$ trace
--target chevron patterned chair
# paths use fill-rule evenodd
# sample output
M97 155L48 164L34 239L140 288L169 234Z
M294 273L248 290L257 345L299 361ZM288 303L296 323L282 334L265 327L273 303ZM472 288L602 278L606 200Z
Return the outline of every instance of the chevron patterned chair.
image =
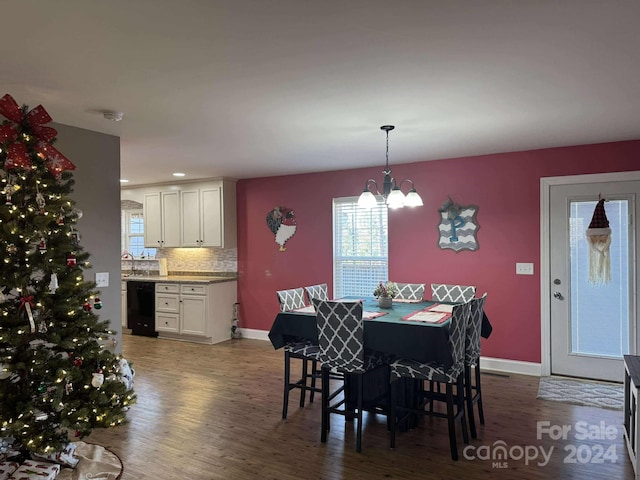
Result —
M470 429L471 437L475 439L477 435L473 405L477 403L480 424L485 425L482 400L480 374L480 350L481 328L487 292L483 296L479 298L475 298L470 301L470 315L466 332L465 351L465 363L464 376L465 398L467 409L467 413ZM472 381L472 368L475 370L474 381Z
M284 346L284 389L282 418L286 420L288 411L289 392L293 389L300 389L300 408L304 407L305 403L306 392L309 391L309 402L313 403L315 392L321 393L321 389L316 387L316 379L320 376L320 372L318 368L318 362L319 346L308 340L302 340L290 343ZM304 288L297 288L285 290L277 291L277 295L280 306L281 312L291 311L296 309L305 307L304 292ZM291 366L291 359L299 359L302 361L301 378L293 383L290 378ZM311 364L310 370L309 363Z
M329 300L328 293L328 288L326 283L321 284L309 286L304 287L310 304L315 297L321 300Z
M465 303L471 300L475 296L476 288L475 286L440 284L431 284L432 300L437 301L455 303Z
M363 400L363 374L376 368L388 366L388 358L383 355L365 353L364 342L363 302L328 301L313 299L316 313L320 354L318 358L322 365L322 423L321 442L327 442L327 433L330 429L330 414L340 414L346 419L356 419L356 452L361 452ZM329 393L329 378L332 370L343 373L345 378L355 382L356 397L353 408L347 408L345 394L345 382L333 392ZM387 414L387 411L379 410L376 412ZM388 394L384 395L388 406Z
M405 300L419 301L423 300L424 295L425 291L425 284L403 283L396 282L399 292L395 298Z
M395 388L391 388L391 413L390 444L391 448L395 448L396 425L410 415L422 415L448 418L448 426L451 456L453 460L458 460L458 456L456 436L456 422L460 422L464 443L468 443L468 434L466 425L463 384L465 353L466 327L471 306L468 303L454 306L450 321L449 340L449 347L452 359L452 366L447 366L434 362L422 363L408 359L398 358L390 364L390 383L403 377L420 380L424 386L424 381L442 382L447 386L445 395L432 391L420 391L416 394L420 396L417 406L399 406ZM425 405L436 401L446 401L446 414L438 411L425 410ZM404 415L398 418L397 413L401 411ZM457 391L454 396L454 385Z

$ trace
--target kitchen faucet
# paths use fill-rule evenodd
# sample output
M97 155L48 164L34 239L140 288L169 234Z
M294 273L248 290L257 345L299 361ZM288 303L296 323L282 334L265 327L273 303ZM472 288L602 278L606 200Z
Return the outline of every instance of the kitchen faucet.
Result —
M136 264L134 255L130 252L126 251L125 250L121 256L122 261L123 260L130 260L131 262L131 275L134 275L136 270Z

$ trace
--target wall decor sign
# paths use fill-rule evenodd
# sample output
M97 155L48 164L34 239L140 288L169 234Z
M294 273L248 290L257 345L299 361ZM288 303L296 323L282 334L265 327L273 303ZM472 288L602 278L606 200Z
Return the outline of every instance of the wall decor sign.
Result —
M469 250L473 251L478 250L479 246L476 236L479 228L476 217L479 207L475 205L462 206L454 202L450 197L438 211L440 216L440 222L438 226L439 234L438 246L442 249L451 249L457 252L464 250Z
M275 242L280 246L279 251L283 252L286 250L285 245L288 240L295 234L297 226L294 211L288 207L278 206L268 212L266 219L267 225L271 231L275 234Z

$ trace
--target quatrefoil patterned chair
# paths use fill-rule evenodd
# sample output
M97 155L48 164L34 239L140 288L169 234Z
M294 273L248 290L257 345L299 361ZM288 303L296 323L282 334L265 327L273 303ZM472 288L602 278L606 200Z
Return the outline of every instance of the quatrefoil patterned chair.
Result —
M431 284L432 300L437 301L455 303L465 303L471 300L475 296L476 286L457 285L439 284Z
M388 365L387 357L383 355L365 353L364 342L363 302L325 301L313 298L316 314L320 352L318 358L322 365L322 423L321 442L327 442L327 433L330 429L330 414L339 414L348 419L355 419L357 424L356 443L356 452L361 452L363 398L363 374L370 370ZM345 386L344 382L335 392L329 393L329 379L332 369L355 381L356 397L353 408L347 408ZM377 413L388 413L381 410Z
M436 362L422 363L409 359L399 358L390 364L390 383L402 377L433 382L443 382L446 386L446 391L444 395L434 391L422 391L417 393L422 397L418 402L418 407L398 405L396 389L391 388L391 412L390 447L395 448L396 425L411 414L448 418L448 426L451 456L453 460L458 460L458 456L456 436L456 422L460 422L464 443L468 443L468 434L466 425L463 382L465 351L466 327L470 311L470 304L454 305L450 321L448 345L452 360L452 366L447 366ZM425 410L424 405L436 401L446 401L446 414L441 412ZM398 411L405 413L402 418L397 417ZM457 394L452 393L455 385Z
M470 315L467 327L465 347L465 368L464 375L465 397L467 408L467 414L472 438L477 438L474 411L473 406L477 403L480 424L485 425L481 392L480 369L480 352L481 328L484 311L484 306L487 296L487 292L481 297L470 300ZM471 371L473 367L475 372L473 383Z
M395 298L404 300L419 301L423 300L424 295L425 291L425 284L403 283L396 282L399 292Z
M301 339L300 341L289 343L284 347L284 389L282 418L287 419L289 394L290 390L295 389L300 389L300 407L304 407L305 403L306 392L309 391L309 402L313 403L315 392L321 393L320 388L316 388L316 379L319 375L317 359L319 352L319 346L306 339ZM285 290L277 291L277 295L280 306L281 312L291 311L296 309L305 307L304 292L304 288L297 288ZM302 369L300 379L294 382L290 381L291 361L292 358L302 360ZM311 363L311 368L309 371L309 363ZM310 379L310 385L307 383Z
M328 293L328 288L326 283L321 284L309 286L304 287L308 298L310 303L315 298L322 300L329 300Z

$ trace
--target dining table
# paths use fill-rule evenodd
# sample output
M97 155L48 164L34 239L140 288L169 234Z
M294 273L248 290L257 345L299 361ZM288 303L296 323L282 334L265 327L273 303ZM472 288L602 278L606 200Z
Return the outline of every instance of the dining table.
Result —
M391 308L381 308L375 298L344 297L343 301L363 301L363 329L365 349L426 363L433 361L443 364L447 368L453 364L449 346L450 314L453 304L428 300L414 301L393 300ZM400 405L415 405L415 392L423 388L422 382L414 379L402 378L390 385L388 366L368 371L363 376L364 410L375 410L383 405L389 394L389 388L394 388ZM318 344L316 316L313 306L307 306L293 311L279 312L276 316L268 335L274 348L279 349L291 342L306 340ZM485 313L482 320L481 336L486 339L491 335L493 328ZM345 381L346 402L353 407L352 399L356 397L351 383L347 377ZM410 418L399 425L399 430L403 431L414 427L418 418ZM436 313L439 309L444 314L439 317Z
M450 322L448 317L434 322L432 316L423 320L420 313L429 311L438 305L453 305L429 300L406 302L394 300L391 308L381 308L375 298L367 298L345 297L344 301L363 300L364 342L365 349L426 363L431 361L441 363L448 368L453 364L448 342ZM316 316L311 305L297 311L281 312L276 315L268 335L274 348L278 349L293 341L308 340L316 344L318 343ZM482 338L489 338L493 328L486 314L483 314L481 334Z

